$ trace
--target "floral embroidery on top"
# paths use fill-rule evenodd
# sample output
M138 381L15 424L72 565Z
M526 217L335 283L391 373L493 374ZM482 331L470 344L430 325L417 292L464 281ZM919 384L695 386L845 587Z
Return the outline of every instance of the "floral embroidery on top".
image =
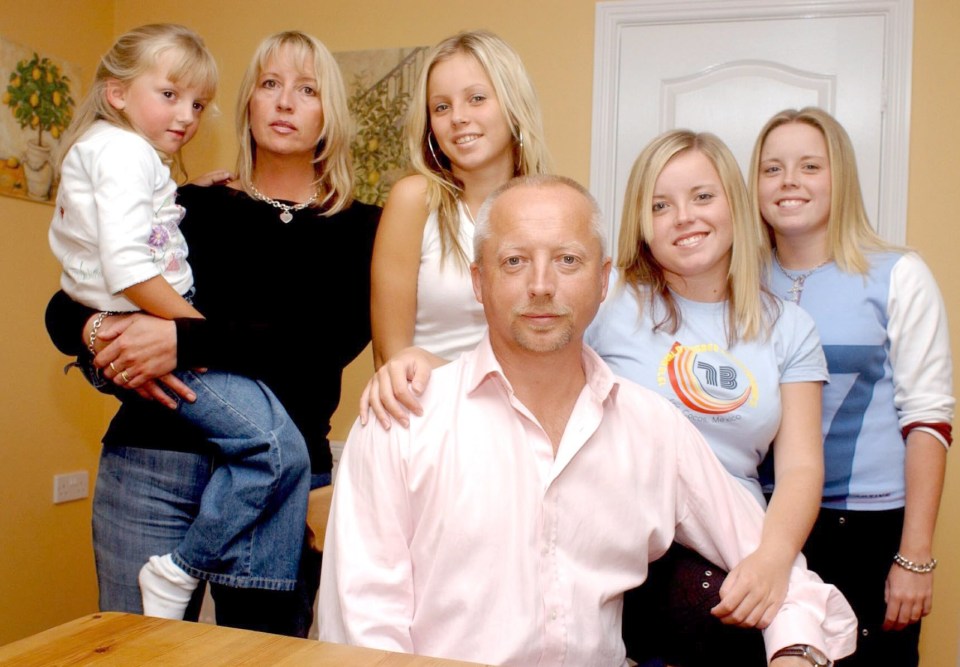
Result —
M148 243L152 248L161 249L170 241L170 233L161 225L157 225L153 227Z
M175 203L175 192L163 200L160 205L154 212L154 222L147 243L151 250L154 262L163 265L165 272L174 271L179 271L183 268L182 264L186 254L182 248L184 244L179 229L179 225L185 214L185 208Z

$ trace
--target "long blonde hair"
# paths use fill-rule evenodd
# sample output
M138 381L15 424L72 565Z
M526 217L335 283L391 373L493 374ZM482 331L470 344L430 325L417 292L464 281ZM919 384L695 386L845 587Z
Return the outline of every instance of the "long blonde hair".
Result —
M242 80L236 110L238 140L240 148L237 164L238 181L248 195L253 196L252 177L256 161L256 144L251 131L249 104L263 69L270 59L289 47L291 57L297 61L311 63L318 88L323 116L323 125L313 158L317 199L311 206L322 209L325 216L330 216L350 206L353 200L353 184L354 172L350 146L353 135L353 127L347 103L347 98L340 70L330 51L316 38L299 31L284 31L270 36L262 41L254 54Z
M418 79L405 122L405 137L412 168L427 179L427 207L438 212L442 259L453 255L462 266L467 266L467 257L459 242L459 222L458 201L463 185L452 173L448 158L436 147L431 150L432 135L427 100L428 80L434 66L458 53L468 54L476 59L490 79L514 140L515 176L549 172L549 159L546 149L540 108L533 86L518 54L502 39L489 31L478 30L459 33L440 42L428 54Z
M751 205L755 211L760 212L758 184L762 148L766 139L774 129L789 123L802 123L817 129L825 139L830 167L831 181L830 213L827 224L828 245L831 257L840 269L847 272L865 274L869 271L868 251L885 251L894 247L883 240L872 227L867 216L861 191L855 154L851 140L842 125L827 112L817 107L806 107L799 110L784 110L775 115L765 124L755 143L750 166L750 189Z
M182 25L163 23L140 26L120 36L107 53L101 57L89 92L77 109L72 122L62 137L58 161L60 165L73 144L98 120L104 120L122 128L139 133L122 111L113 107L107 100L107 84L112 79L126 86L154 66L162 54L172 50L177 56L167 75L172 82L190 87L197 87L208 100L212 100L218 83L217 64L198 34ZM168 155L158 151L181 175L185 175L180 153Z
M769 241L758 216L750 206L746 185L735 159L727 146L713 134L674 129L659 136L644 148L634 164L628 181L618 241L618 266L621 282L632 289L639 302L648 301L652 310L657 302L663 304L665 315L653 328L675 334L682 322L682 313L670 290L662 267L653 255L649 243L653 236L653 197L656 180L669 161L684 152L695 151L707 158L718 173L729 206L733 229L733 241L726 287L728 345L740 340L751 340L766 336L779 313L775 300L764 287L764 271L769 262L770 250Z

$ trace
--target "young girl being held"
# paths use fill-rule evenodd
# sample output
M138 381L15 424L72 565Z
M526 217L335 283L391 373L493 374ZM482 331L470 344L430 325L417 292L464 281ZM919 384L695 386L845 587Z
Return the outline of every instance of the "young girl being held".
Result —
M92 355L98 351L97 332L106 315L141 310L167 319L203 317L187 300L194 286L185 243L178 227L185 211L176 204L176 184L171 178L170 165L179 165L181 148L195 135L204 108L214 95L217 80L216 65L199 36L181 25L157 24L140 27L121 36L101 61L92 87L63 140L62 178L49 236L51 248L62 265L61 287L72 299L102 312L93 318L86 342ZM222 460L206 489L198 517L173 553L153 555L143 567L139 578L145 614L181 619L200 578L236 587L293 590L296 580L309 484L309 460L304 440L271 390L261 382L222 372L182 371L166 383L173 392L196 400L176 400L178 413L205 433ZM103 375L117 384L147 394L143 378L112 363Z
M843 665L918 665L919 620L931 611L935 561L932 548L955 402L951 392L952 365L944 304L932 274L917 254L888 245L873 231L865 213L852 143L843 127L825 111L814 107L779 112L764 126L756 142L751 163L752 204L772 231L775 248L771 278L774 291L809 312L817 324L831 375L822 395L825 477L819 516L804 549L810 568L842 590L859 619L858 651Z

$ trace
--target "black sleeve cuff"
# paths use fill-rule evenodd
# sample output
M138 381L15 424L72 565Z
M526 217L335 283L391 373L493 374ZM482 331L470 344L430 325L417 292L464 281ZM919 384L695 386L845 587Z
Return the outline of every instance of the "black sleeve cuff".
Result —
M55 293L48 304L45 314L45 322L48 333L55 346L63 353L70 356L77 356L86 349L82 343L82 335L84 324L97 311L74 301L62 290Z
M204 351L210 338L209 333L208 321L203 319L189 318L175 318L177 341L177 369L186 369L210 366L210 361Z

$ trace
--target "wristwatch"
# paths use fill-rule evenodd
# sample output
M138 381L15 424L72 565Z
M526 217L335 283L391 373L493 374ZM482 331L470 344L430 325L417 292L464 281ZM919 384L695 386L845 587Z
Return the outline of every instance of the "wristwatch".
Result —
M810 664L816 667L832 667L834 664L822 651L812 646L804 644L796 644L780 649L773 654L772 660L781 657L792 656L801 657L810 662Z

